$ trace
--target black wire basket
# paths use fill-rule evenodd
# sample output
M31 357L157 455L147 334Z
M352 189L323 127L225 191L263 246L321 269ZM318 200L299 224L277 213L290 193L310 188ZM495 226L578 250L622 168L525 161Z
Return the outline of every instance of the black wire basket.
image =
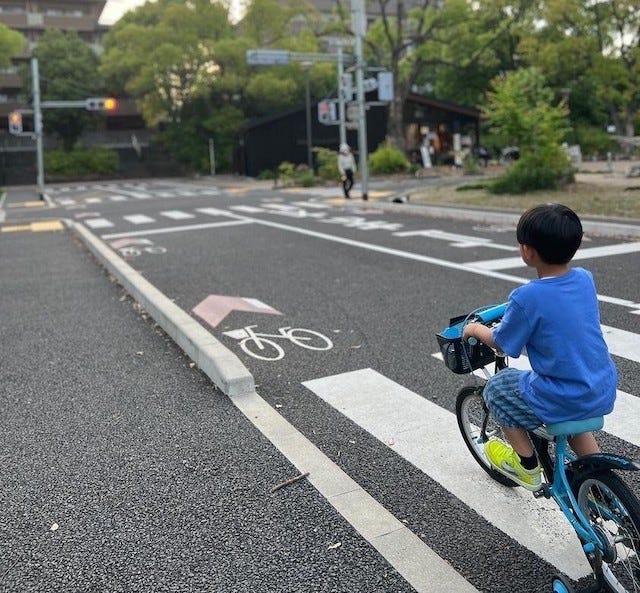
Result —
M462 331L464 326L469 319L468 315L454 318L450 320L450 326L435 335L446 367L456 374L465 374L482 367L495 361L496 353L492 348L478 341L474 345L462 340Z

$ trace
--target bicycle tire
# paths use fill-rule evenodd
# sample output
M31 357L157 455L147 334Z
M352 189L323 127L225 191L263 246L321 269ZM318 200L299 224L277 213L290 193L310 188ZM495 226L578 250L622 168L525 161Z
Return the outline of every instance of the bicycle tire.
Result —
M287 335L292 343L300 347L311 350L320 351L328 350L333 347L333 343L329 338L318 332L302 328L293 328L287 331ZM323 345L318 346L306 343L305 340L310 340L314 338L319 338ZM306 338L304 335L294 335L294 331L300 334L306 334Z
M479 386L466 386L460 390L456 398L456 416L459 429L466 445L474 459L490 477L504 486L515 487L516 483L493 468L484 453L484 442L481 435L481 428L484 418L489 415L487 430L488 436L498 436L504 439L500 427L490 416L489 412L486 408L482 395L483 387Z
M638 499L626 484L610 470L599 470L576 475L572 480L571 487L580 508L589 521L592 527L604 542L605 549L602 565L602 575L604 588L611 593L640 593L640 503ZM617 543L613 544L614 538Z
M276 361L282 359L284 356L284 350L276 343L270 340L262 338L255 339L257 338L246 337L240 343L241 349L248 355L260 360L269 361ZM275 356L266 356L262 353L266 348L259 349L257 344L262 344L268 347L267 351L271 350L275 350ZM254 346L250 348L249 343Z

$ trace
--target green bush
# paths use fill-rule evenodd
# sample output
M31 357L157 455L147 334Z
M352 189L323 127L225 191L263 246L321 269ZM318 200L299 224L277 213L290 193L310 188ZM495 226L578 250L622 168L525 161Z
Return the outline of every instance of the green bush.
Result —
M271 180L275 179L276 175L275 172L269 169L261 170L258 176L257 179L262 180Z
M295 167L293 163L287 161L283 161L278 167L277 173L277 177L281 182L293 181L295 178Z
M520 194L540 190L557 189L573 180L573 173L569 166L551 166L549 159L529 155L522 157L511 166L504 175L487 184L487 190L496 194Z
M328 181L335 181L339 176L337 165L337 152L326 148L316 147L314 149L317 175L321 180Z
M595 156L604 157L609 152L616 152L619 148L617 142L605 131L599 128L583 124L577 124L569 138L576 144L580 145L582 155L586 158Z
M369 160L369 167L372 173L377 174L384 174L403 173L409 171L410 164L404 152L397 148L388 144L381 144L377 150L370 155Z
M77 148L71 151L65 151L60 149L44 152L44 166L48 174L64 177L73 177L97 175L113 175L118 172L119 159L117 151L96 147L89 149L83 149Z

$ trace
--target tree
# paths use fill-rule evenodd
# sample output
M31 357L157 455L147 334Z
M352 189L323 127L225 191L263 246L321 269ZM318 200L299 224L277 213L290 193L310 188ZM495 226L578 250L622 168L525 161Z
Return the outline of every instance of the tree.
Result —
M153 3L148 2L123 17L104 38L104 53L100 70L113 88L125 92L138 99L145 119L149 124L165 119L175 123L179 121L184 105L194 98L206 94L219 73L219 66L216 60L215 42L231 36L232 31L228 16L228 10L224 5L206 0L193 0L187 3L176 0L159 0Z
M229 164L233 142L243 120L304 104L305 74L299 64L281 67L256 68L246 64L246 51L253 48L266 47L306 52L318 51L319 15L311 5L298 1L255 0L248 7L243 19L235 25L230 23L226 4L209 0L159 0L144 5L124 16L104 38L105 49L101 69L112 89L123 91L137 100L148 125L163 124L162 138L177 158L201 170L208 170L208 138L215 140L217 165L222 168ZM312 92L319 93L336 85L335 66L314 65L309 73Z
M66 33L59 30L48 30L41 36L32 56L38 59L41 96L42 100L79 100L99 94L102 88L102 79L98 73L98 58L75 32ZM91 115L80 109L58 109L43 111L43 123L45 130L55 133L61 141L65 150L71 150L82 132L91 123ZM32 90L32 83L29 69L25 66L23 78L25 85L24 91L31 94Z
M11 62L11 58L20 54L26 44L26 40L24 36L18 32L11 29L0 22L0 68L8 67Z
M493 89L488 94L488 104L485 110L485 116L497 135L502 137L504 143L516 143L520 149L520 158L506 175L506 179L512 180L516 179L518 183L517 190L540 189L555 186L571 177L569 160L562 147L562 143L568 130L566 104L562 101L554 105L553 91L547 87L544 77L535 69L526 69L522 68L497 78L493 82Z
M634 123L640 103L640 11L635 0L604 0L585 2L581 0L546 0L541 7L537 27L522 44L521 49L526 62L541 69L559 96L564 94L570 98L572 119L587 121L602 128L605 122L613 122L618 130L628 136L634 136Z

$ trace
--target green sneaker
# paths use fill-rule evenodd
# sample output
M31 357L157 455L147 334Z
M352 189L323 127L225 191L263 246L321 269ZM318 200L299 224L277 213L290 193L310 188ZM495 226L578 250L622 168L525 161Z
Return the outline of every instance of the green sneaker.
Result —
M531 470L526 469L522 466L520 458L511 446L496 438L492 438L484 444L485 453L493 468L528 490L535 491L539 490L541 486L541 468L539 465L535 468Z

